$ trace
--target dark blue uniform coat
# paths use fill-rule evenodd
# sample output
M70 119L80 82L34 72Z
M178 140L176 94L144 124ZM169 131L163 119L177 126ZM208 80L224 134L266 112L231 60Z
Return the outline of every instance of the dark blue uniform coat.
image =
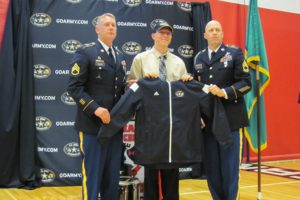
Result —
M251 83L249 71L248 67L246 63L241 49L237 48L228 47L222 44L218 51L212 60L209 60L208 53L208 48L201 51L195 56L194 65L195 78L201 82L205 84L214 84L221 88L225 89L228 96L227 100L222 97L222 102L228 117L229 123L232 130L235 130L248 125L248 120L246 107L244 101L243 95L248 92L251 88Z
M114 48L116 56L116 65L113 60L111 59L98 40L96 43L87 44L77 51L72 61L70 75L68 91L71 96L73 97L77 104L77 114L75 126L78 131L82 131L85 133L96 135L102 123L100 119L93 114L96 108L100 106L110 110L120 97L123 94L125 81L126 67L125 57L118 49Z

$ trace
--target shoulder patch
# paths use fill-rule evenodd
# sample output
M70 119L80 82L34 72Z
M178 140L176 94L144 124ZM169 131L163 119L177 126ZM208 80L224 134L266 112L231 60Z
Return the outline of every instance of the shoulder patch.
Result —
M86 48L94 46L96 43L94 42L90 43L87 43L82 45L82 48Z
M231 48L238 49L240 47L230 44L226 44L226 46Z
M71 74L74 76L75 76L79 75L80 71L80 68L78 64L76 63L75 63L72 68L71 70Z
M248 73L249 72L249 68L247 62L244 60L242 64L243 70L244 72Z

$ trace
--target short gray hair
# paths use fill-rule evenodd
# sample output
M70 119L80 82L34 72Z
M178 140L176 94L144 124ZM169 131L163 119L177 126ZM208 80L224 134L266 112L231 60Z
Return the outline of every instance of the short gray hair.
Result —
M96 25L98 25L99 24L101 19L105 17L110 17L116 20L116 17L111 13L105 13L97 17L97 20Z

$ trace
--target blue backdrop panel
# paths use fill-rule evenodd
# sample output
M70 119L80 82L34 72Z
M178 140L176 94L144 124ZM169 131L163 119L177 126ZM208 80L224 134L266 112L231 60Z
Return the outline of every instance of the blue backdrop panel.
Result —
M173 41L170 46L170 50L184 60L189 72L192 67L193 46L192 37L193 29L192 24L191 5L187 3L182 3L170 1L143 0L62 0L58 1L50 0L35 0L33 4L33 12L30 19L31 24L33 57L35 84L36 116L36 125L38 133L38 152L42 167L41 171L43 184L48 185L79 185L81 181L81 162L77 132L74 130L75 106L73 99L66 93L67 83L69 75L68 65L76 49L85 43L95 42L96 36L94 28L95 18L103 13L110 12L117 16L118 36L114 44L126 55L128 69L130 67L133 57L138 53L152 47L153 42L151 38L151 26L161 20L165 20L173 26L174 30Z

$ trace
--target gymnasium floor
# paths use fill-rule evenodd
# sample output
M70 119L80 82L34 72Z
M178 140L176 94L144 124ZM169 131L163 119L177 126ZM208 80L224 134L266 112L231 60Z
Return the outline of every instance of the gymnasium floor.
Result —
M262 189L262 200L300 200L300 160L293 160L291 161L270 162L262 164L262 177L261 175L262 183L261 187ZM0 200L81 200L81 188L77 185L72 187L44 187L33 190L13 189L0 189ZM180 180L180 200L212 200L205 180ZM240 200L253 200L257 199L257 173L253 170L256 166L249 165L247 166L243 165L243 169L241 170L240 189Z

